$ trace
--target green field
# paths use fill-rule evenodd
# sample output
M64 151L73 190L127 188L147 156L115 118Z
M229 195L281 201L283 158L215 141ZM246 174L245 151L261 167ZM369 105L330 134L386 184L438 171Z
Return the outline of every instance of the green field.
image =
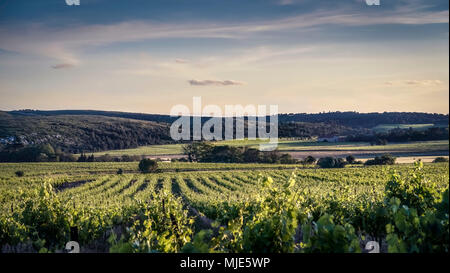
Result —
M449 140L435 141L430 141L403 143L396 143L385 145L371 145L368 143L362 143L340 142L336 143L298 140L290 140L280 139L278 146L279 151L384 151L388 152L392 151L403 152L416 152L418 153L440 151L449 151ZM150 156L173 155L182 154L182 144L171 144L167 145L157 145L145 146L133 149L113 150L95 153L93 154L96 156L107 154L114 156L129 155L143 155ZM266 141L256 140L233 140L231 141L225 141L213 142L217 145L248 146L246 147L258 148L260 143L264 143Z
M114 150L99 152L94 153L94 156L98 156L108 154L112 156L133 155L150 155L148 156L155 155L171 155L182 154L182 144L169 144L167 145L154 145L144 146L136 148L119 150Z
M378 133L383 132L387 132L393 129L407 129L411 128L415 130L425 130L429 128L435 127L437 126L438 127L441 125L429 124L381 124L371 129Z
M213 228L215 221L229 229L242 211L250 226L257 223L250 212L262 210L260 217L266 221L276 221L277 217L287 217L284 221L289 221L296 226L297 222L307 226L308 216L315 221L324 221L326 215L333 215L333 225L351 225L361 233L353 235L350 229L346 234L363 245L365 236L385 235L384 220L380 220L376 208L386 206L384 202L386 182L390 181L393 170L406 177L415 167L411 164L365 167L352 166L342 169L292 168L301 166L260 164L170 163L160 165L162 173L142 174L137 172L137 163L0 163L0 245L33 242L32 251L58 251L69 238L68 225L78 227L82 250L93 252L147 252L149 243L156 252L200 251L201 245L187 243L202 230ZM438 191L443 191L449 184L449 163L425 164L423 171L424 179L434 184ZM294 236L295 229L282 230L290 234L283 237L293 248L278 248L276 243L265 246L275 252L308 252L312 248L300 247L302 239ZM233 252L246 252L245 243L255 249L259 247L245 241L246 234L242 233L243 249L230 242L210 240L209 251ZM112 230L124 236L125 240L141 242L134 248L111 235ZM136 225L136 219L146 220L151 226ZM24 172L23 178L14 175L19 169ZM278 230L277 224L272 225L267 232ZM295 199L293 211L285 211ZM173 221L161 225L166 216ZM124 174L115 174L118 168L123 168ZM267 183L266 177L271 177L274 184ZM271 218L264 218L265 209ZM47 182L52 188L42 188ZM25 251L19 247L15 251ZM144 233L135 233L137 229Z

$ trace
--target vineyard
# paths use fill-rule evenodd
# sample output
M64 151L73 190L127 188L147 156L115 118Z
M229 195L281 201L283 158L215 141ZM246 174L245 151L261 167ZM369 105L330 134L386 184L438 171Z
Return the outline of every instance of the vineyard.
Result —
M321 169L303 166L263 164L170 163L160 164L158 173L142 174L137 171L137 163L50 163L0 164L0 238L1 252L63 252L65 244L72 240L79 242L82 252L228 252L232 253L267 252L364 252L367 241L378 242L381 252L448 252L449 239L448 218L449 211L448 202L449 164L445 163L363 167L353 166L341 169ZM116 173L119 167L123 174Z

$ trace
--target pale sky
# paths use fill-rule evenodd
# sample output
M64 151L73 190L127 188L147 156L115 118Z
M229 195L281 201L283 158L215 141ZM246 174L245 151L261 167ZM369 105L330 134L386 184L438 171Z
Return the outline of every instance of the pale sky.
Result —
M449 0L381 0L381 6L367 6L363 0L131 0L80 0L80 6L67 6L64 0L33 1L23 0L0 1L0 110L30 109L89 109L168 114L173 105L185 104L191 108L193 96L201 96L204 104L216 104L222 107L226 104L277 104L280 112L358 111L363 112L408 111L448 113L449 85Z

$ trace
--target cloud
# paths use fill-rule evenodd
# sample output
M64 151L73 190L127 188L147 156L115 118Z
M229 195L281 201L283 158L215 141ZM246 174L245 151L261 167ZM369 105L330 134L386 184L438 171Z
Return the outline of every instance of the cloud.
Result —
M193 79L188 81L190 85L197 86L223 86L242 85L246 83L232 80L197 80Z
M417 87L424 86L435 86L443 84L443 82L439 80L403 80L401 81L389 81L385 82L385 85L392 86L400 86L398 85L407 86L419 86Z
M51 67L54 69L65 69L74 67L74 64L68 63L63 63L59 64L53 65Z
M178 58L174 60L176 61L174 62L181 64L185 64L189 62L188 60Z
M409 80L404 82L406 83L404 84L413 85L420 85L424 86L433 85L438 85L442 84L442 81L438 80Z
M154 39L177 38L211 38L234 39L248 39L254 36L267 34L271 32L288 31L298 33L304 31L317 30L317 27L330 25L351 26L385 25L390 24L422 25L426 24L449 23L449 10L443 10L439 11L426 9L421 6L409 6L400 7L377 14L368 13L364 10L354 10L346 8L315 11L282 19L268 20L258 20L238 23L222 22L209 22L177 24L169 23L157 23L149 21L130 21L108 24L102 24L65 27L52 26L40 24L25 24L18 26L0 26L0 49L11 51L48 57L57 60L62 63L75 63L79 61L77 57L84 48L96 47L123 42L134 42Z

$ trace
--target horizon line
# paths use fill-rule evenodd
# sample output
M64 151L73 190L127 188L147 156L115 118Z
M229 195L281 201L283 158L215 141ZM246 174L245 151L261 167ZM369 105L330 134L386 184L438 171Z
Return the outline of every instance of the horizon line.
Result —
M292 112L278 113L278 115L288 115L305 114L312 115L316 114L337 113L348 113L369 114L373 114L394 113L416 113L425 114L444 115L449 116L449 112L446 113L432 112L404 111L393 111L371 112L362 112L351 110L341 111L343 110L336 110L332 111L310 112ZM88 111L107 112L126 113L135 114L156 115L167 116L171 116L170 113L160 113L138 112L134 112L119 110L107 110L85 109L43 109L45 110L40 109L36 109L24 108L26 109L4 110L0 109L0 112L9 112L32 111L50 112L63 111ZM200 116L198 115L191 114L189 115L179 115L182 116ZM220 117L230 117L230 116L222 116ZM207 116L202 116L203 117L209 117ZM270 116L269 114L265 116ZM231 116L232 118L236 116ZM177 117L178 116L172 116Z

